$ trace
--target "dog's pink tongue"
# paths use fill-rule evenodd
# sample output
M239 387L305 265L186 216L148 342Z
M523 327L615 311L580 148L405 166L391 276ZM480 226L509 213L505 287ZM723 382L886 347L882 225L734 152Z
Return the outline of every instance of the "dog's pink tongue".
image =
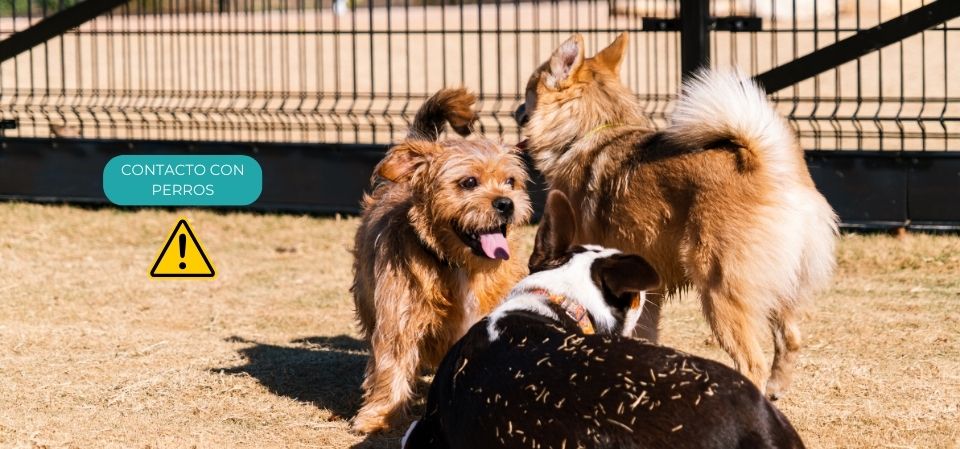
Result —
M508 260L510 256L508 243L503 233L495 233L481 234L479 237L482 249L486 256L492 259L499 259Z

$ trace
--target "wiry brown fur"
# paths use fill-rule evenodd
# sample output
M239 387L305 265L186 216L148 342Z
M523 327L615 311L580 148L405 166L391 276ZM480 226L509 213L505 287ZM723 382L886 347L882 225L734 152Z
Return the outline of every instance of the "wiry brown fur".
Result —
M515 149L483 140L452 139L434 142L444 120L460 125L472 123L474 96L461 89L440 91L423 106L407 140L391 149L376 169L373 193L364 197L362 222L356 236L353 290L356 310L364 335L373 348L364 383L364 404L353 421L353 429L364 433L387 429L403 417L413 394L412 387L420 368L433 368L471 325L494 308L527 270L523 260L493 260L474 253L453 229L480 230L507 224L507 239L513 249L519 246L513 228L528 221L531 209L525 189L527 173ZM491 201L502 196L512 200L516 211L508 219L493 209ZM476 177L477 187L465 190L459 183L466 177Z
M834 265L835 215L814 186L795 137L755 87L737 79L706 73L684 90L671 126L658 133L642 115L634 95L619 81L619 66L627 41L625 33L593 58L584 58L582 37L576 35L566 42L529 79L525 108L527 148L551 187L565 192L581 215L577 244L593 243L639 254L650 261L664 280L664 294L692 285L700 292L703 311L722 347L731 355L737 368L774 398L788 386L800 337L797 322L797 307L828 281ZM661 295L651 295L651 309L646 309L646 337L656 338ZM760 343L765 328L773 333L776 350L770 379ZM749 122L754 115L765 123Z

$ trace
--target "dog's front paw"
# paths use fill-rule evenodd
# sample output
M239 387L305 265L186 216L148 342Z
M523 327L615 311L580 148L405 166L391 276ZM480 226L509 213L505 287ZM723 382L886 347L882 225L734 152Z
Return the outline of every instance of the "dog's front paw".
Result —
M386 416L382 414L361 412L351 421L351 430L356 433L363 434L367 434L389 430L389 424Z

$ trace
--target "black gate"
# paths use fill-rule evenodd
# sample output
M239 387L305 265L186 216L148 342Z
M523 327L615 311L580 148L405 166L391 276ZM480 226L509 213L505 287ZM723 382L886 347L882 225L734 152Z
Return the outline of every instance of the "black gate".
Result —
M480 94L481 133L514 142L519 132L511 117L528 74L573 32L583 33L590 53L627 30L632 38L622 77L640 97L649 116L663 124L684 72L707 63L717 66L736 65L757 76L802 138L816 180L849 226L958 226L960 211L952 205L960 184L960 133L960 76L947 68L958 63L960 1L952 0L613 0L607 1L265 0L0 0L0 171L0 198L104 202L99 173L110 156L127 153L238 153L254 155L264 168L264 191L257 208L330 212L354 212L369 171L387 144L401 137L421 101L443 85L465 85Z

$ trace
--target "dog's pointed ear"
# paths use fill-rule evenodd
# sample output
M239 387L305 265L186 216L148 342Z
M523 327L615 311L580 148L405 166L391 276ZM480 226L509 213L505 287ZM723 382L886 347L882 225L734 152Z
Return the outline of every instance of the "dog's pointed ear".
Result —
M633 306L634 299L639 297L640 293L658 287L660 283L660 278L652 266L644 259L638 255L624 254L616 254L612 256L595 260L591 266L591 276L594 282L602 292L607 303L619 310L625 310Z
M580 34L574 34L554 51L549 61L549 71L546 82L547 86L555 89L565 87L569 82L572 77L581 66L584 59L584 48L583 39Z
M564 257L573 245L577 232L577 220L572 206L566 195L557 190L551 190L548 195L544 213L537 231L534 248L528 263L531 273L539 271L554 266L556 261Z
M411 141L400 144L390 149L384 158L377 165L374 172L376 176L397 183L404 182L410 179L417 169L425 164L442 149L439 145L430 142Z
M598 62L609 69L612 73L619 74L619 68L628 43L628 34L623 32L608 46L599 52L595 57Z

